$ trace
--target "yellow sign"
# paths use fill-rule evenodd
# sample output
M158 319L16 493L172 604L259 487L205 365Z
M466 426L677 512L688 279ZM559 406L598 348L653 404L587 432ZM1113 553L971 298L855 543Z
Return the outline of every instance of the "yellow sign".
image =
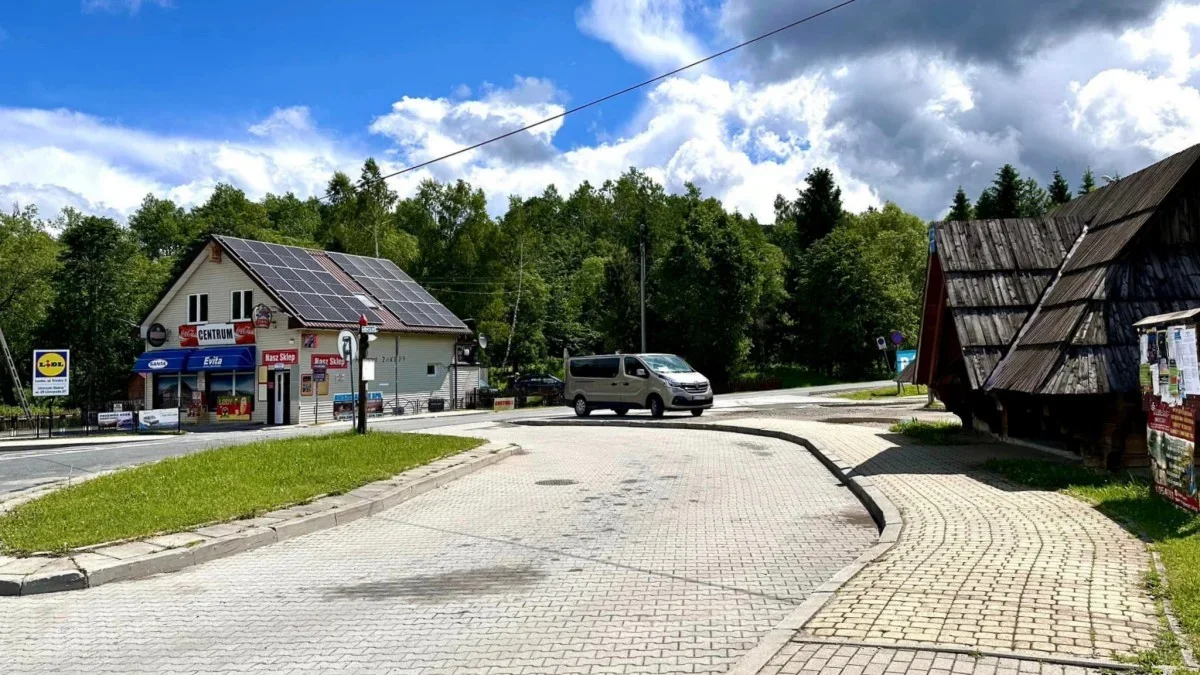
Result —
M38 360L37 365L38 374L44 377L56 377L63 373L66 369L67 365L65 358L60 354L55 352L44 353Z

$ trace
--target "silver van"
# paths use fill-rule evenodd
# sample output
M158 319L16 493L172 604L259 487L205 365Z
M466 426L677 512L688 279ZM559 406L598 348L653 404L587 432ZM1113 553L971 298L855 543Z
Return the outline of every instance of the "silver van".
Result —
M579 417L588 416L592 410L610 409L620 416L635 408L648 408L654 417L661 417L666 410L690 410L693 416L699 416L713 404L713 394L709 381L678 356L669 354L619 354L569 358L566 365L566 378L564 398Z

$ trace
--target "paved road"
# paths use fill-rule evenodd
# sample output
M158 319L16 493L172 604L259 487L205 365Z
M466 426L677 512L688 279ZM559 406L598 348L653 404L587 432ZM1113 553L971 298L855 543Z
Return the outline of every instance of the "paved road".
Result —
M70 593L4 599L0 620L0 648L7 672L156 672L271 671L592 673L723 672L822 582L876 541L877 531L860 503L801 447L774 440L681 430L521 428L479 423L440 430L519 443L529 451L374 517L168 575Z
M288 427L191 434L180 437L132 440L126 443L87 445L58 448L0 449L0 495L71 478L236 443L305 434L328 433L345 429L347 425L329 425L316 428L304 427ZM886 386L887 382L870 383L826 386L763 392L743 393L717 397L717 405L732 410L761 401L772 406L799 402L808 397L865 387ZM413 419L398 419L372 420L372 426L395 431L416 431L433 429L462 423L463 417L448 416ZM488 413L489 418L510 420L571 415L565 407L520 410L504 413Z

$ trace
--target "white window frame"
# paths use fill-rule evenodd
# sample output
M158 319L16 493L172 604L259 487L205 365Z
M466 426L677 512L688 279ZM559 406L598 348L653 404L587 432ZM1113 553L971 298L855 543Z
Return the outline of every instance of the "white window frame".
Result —
M252 320L253 310L253 290L235 290L230 293L231 322ZM246 295L249 294L250 300L250 306L246 307ZM234 300L235 296L238 300L235 304Z
M209 310L211 309L207 293L200 293L196 294L189 294L187 297L186 319L185 324L190 325L197 325L204 324L209 322ZM193 319L192 309L193 299L195 297L196 313Z

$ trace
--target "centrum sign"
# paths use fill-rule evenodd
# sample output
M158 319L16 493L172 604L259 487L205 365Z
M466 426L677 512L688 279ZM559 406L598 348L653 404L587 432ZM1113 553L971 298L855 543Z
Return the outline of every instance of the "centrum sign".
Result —
M55 396L64 396L69 395L69 350L34 350L32 388L34 397Z
M245 321L232 323L189 325L179 326L180 345L184 347L200 347L251 344L255 344L255 331L253 322Z

